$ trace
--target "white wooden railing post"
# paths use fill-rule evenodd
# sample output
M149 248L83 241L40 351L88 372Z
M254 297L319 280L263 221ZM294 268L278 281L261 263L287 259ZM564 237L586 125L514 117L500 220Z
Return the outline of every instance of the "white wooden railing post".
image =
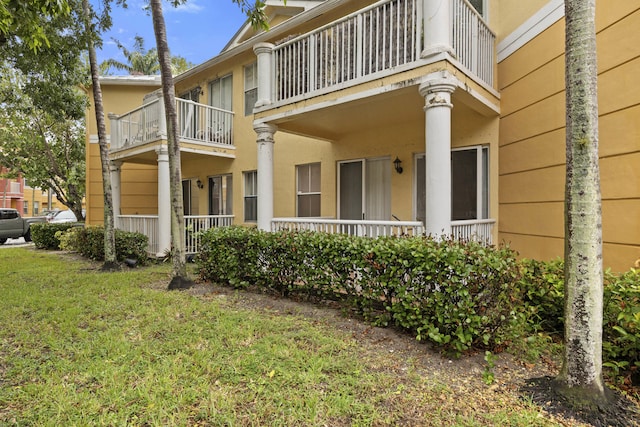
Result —
M451 111L453 107L451 100L451 95L457 86L455 77L446 71L432 73L419 88L420 93L425 99L425 154L426 188L426 215L425 222L426 232L436 237L451 235Z
M450 0L423 0L423 20L424 48L421 55L423 59L441 53L445 53L454 54L451 39L451 7Z
M121 139L120 124L118 115L113 113L109 113L108 117L110 121L110 149L115 149L119 148L123 145Z
M274 45L270 43L258 43L253 47L254 52L257 56L258 80L256 108L271 104L273 99L273 89L272 85L274 80L274 74L272 62Z

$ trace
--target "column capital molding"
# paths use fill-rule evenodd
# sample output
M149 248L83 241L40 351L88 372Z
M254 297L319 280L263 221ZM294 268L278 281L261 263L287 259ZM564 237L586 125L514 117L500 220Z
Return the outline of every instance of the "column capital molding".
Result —
M111 120L117 120L120 116L114 113L110 112L108 114L108 118Z
M110 171L115 172L120 172L120 169L123 163L122 161L111 160L110 162L109 160L109 165Z
M275 47L275 45L271 43L263 42L261 42L254 45L253 48L254 53L257 55L268 53L271 53Z
M155 149L155 151L158 157L158 161L168 161L169 152L168 151L168 147L167 147L163 145Z
M419 92L425 99L425 110L434 107L447 107L452 108L451 95L456 89L458 87L457 80L452 74L447 71L442 71L436 73L430 74L419 87Z
M257 135L257 143L262 143L267 142L274 143L274 134L277 132L278 128L277 126L272 124L261 122L253 122L253 128Z

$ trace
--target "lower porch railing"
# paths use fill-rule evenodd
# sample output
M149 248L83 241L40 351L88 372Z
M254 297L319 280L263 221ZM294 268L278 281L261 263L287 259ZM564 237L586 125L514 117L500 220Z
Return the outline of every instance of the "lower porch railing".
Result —
M200 250L201 242L201 237L200 233L211 228L230 226L233 222L233 215L205 215L201 216L184 216L185 230L185 253L190 254L196 253ZM148 252L155 255L159 252L159 224L157 215L121 215L117 217L117 228L129 232L138 232L147 236L149 240Z
M298 231L305 230L332 233L341 233L358 236L375 237L395 235L421 235L424 231L423 224L419 221L386 221L364 220L344 220L313 218L274 218L271 223L271 231L283 230Z
M344 220L313 218L273 218L271 225L271 231L285 230L296 231L306 230L333 233L342 233L351 235L373 237L396 235L408 235L413 236L420 235L425 232L422 222L418 221L377 221L355 220ZM452 221L451 225L453 238L463 240L476 240L490 245L494 242L492 236L495 219L482 219L479 220Z
M493 228L495 223L495 219L481 219L479 220L471 220L451 221L452 236L456 239L461 240L475 240L489 245L493 244Z
M184 216L185 228L185 252L188 254L194 254L199 252L201 245L201 233L211 228L227 227L232 225L234 217L233 215L222 215L206 216Z

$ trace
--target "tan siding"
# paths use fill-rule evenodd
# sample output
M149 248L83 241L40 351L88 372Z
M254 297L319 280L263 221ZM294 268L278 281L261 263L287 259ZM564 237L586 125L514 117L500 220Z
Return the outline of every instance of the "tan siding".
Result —
M564 127L564 61L562 53L564 24L561 20L499 65L502 115L500 127L500 237L512 242L512 246L526 257L547 259L562 255L565 142ZM637 29L640 25L640 2L616 0L598 9L599 100L600 116L600 162L603 220L604 264L618 270L628 269L640 255L640 140L640 86L636 82L640 69L640 44L637 40Z

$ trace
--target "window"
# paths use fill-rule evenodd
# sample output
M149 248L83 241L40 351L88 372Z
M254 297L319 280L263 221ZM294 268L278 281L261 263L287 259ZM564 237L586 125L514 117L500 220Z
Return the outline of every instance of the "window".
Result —
M182 182L183 204L183 215L187 216L192 215L199 215L199 189L196 184L196 179L183 179Z
M209 105L218 108L230 111L232 111L232 75L227 75L227 76L217 79L209 83Z
M244 222L257 222L257 171L243 172L244 178Z
M486 18L484 10L484 5L485 1L483 0L469 0L469 2L480 15Z
M468 148L451 150L451 221L462 220L485 219L489 218L489 207L488 148L479 146ZM425 157L423 153L416 157L415 214L417 220L425 222L426 203L425 172Z
M38 201L34 201L33 204L33 215L37 215L39 212L39 203Z
M321 175L321 170L320 163L313 163L309 164L301 165L296 166L297 188L297 217L319 217L321 214L320 203L321 205L321 185L320 181Z
M257 89L258 81L257 62L256 62L244 67L244 76L245 110L245 116L252 114L255 105L257 101Z
M209 206L209 215L232 215L233 195L233 184L232 175L219 175L208 178Z
M27 215L28 214L28 210L29 202L27 201L23 201L23 215Z

